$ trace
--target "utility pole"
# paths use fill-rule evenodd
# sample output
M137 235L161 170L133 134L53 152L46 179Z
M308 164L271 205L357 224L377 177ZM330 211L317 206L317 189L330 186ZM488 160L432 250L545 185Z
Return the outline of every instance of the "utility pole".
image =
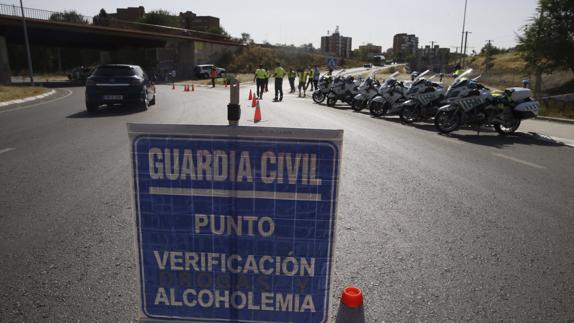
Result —
M491 48L493 40L487 40L487 43L485 53L485 71L487 71L490 69L492 61L492 53Z
M467 46L468 40L468 34L472 33L468 31L465 31L464 43L463 60L463 65L462 63L463 67L466 63Z
M460 47L462 52L464 45L465 34L466 22L467 6L468 0L465 0L465 5L464 9L463 22L462 32L461 41L461 45ZM465 57L461 57L461 61L463 61Z
M21 11L23 26L23 28L25 43L27 53L27 57L29 70L29 75L32 87L34 85L33 70L29 41L28 36L27 27L22 0L20 0Z

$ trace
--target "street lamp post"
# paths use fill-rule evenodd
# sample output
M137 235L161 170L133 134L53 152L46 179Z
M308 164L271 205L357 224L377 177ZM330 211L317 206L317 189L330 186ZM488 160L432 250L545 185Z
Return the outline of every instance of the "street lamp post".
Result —
M33 67L32 63L31 54L28 36L27 27L22 0L20 0L21 11L23 26L24 37L27 54L28 65L29 69L29 74L30 80L32 87L34 84L33 71Z

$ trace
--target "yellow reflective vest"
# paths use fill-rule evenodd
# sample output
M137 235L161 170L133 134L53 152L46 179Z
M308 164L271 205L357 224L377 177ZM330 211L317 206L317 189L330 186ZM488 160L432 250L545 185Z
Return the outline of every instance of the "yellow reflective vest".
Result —
M267 71L264 69L257 69L255 73L256 78L259 79L263 79L267 78Z
M274 74L276 78L283 78L285 76L286 72L283 67L280 66L275 69Z
M298 71L297 75L299 78L299 83L303 83L304 84L306 82L307 78L307 71L303 70L305 71L299 72Z

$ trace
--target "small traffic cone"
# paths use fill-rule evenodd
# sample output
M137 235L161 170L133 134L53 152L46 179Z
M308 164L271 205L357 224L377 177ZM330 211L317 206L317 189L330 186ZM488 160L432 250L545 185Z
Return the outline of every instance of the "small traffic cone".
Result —
M172 90L175 90L175 85L176 84L172 83Z
M258 101L254 95L252 98L252 108L255 107L256 107L256 106L258 102Z
M184 84L184 92L188 92L189 90L189 88L187 84Z
M195 91L195 87L194 84L192 84L191 89L192 93L193 92Z
M250 88L249 93L248 100L252 100L253 98L253 94L251 89Z
M335 323L365 323L365 318L363 304L363 297L362 292L359 288L353 287L349 287L344 289L341 297L341 301L336 318Z
M260 122L262 118L261 114L260 103L259 105L259 100L257 100L256 107L254 115L254 123L256 123Z

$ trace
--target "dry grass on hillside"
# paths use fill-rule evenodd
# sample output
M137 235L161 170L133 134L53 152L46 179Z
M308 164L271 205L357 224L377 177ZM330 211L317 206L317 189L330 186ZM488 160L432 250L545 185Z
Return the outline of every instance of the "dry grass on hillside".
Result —
M479 56L473 57L470 62L470 67L475 70L476 75L482 73L481 82L493 88L504 88L516 86L522 86L522 80L529 79L533 87L534 77L524 72L526 64L517 52L510 52L492 56L492 67L487 71L485 71L485 56ZM574 92L574 88L570 89L568 86L563 87L574 80L574 73L568 69L561 71L557 71L551 74L544 74L542 90L545 94L557 94L561 93Z

